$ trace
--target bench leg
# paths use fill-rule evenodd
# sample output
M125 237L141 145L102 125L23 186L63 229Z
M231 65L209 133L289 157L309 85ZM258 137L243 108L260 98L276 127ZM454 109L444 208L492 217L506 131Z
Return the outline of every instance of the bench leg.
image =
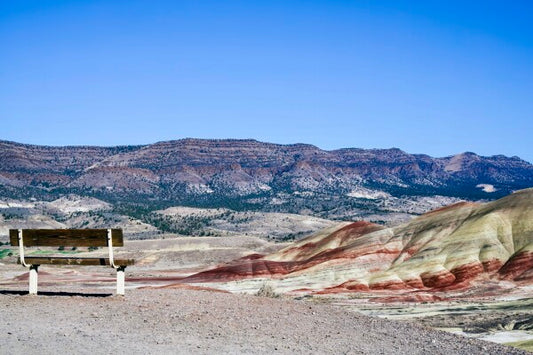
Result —
M35 295L37 294L38 276L38 269L39 265L30 265L29 272L29 294L31 295Z
M121 266L117 268L117 295L124 295L125 293L125 266Z

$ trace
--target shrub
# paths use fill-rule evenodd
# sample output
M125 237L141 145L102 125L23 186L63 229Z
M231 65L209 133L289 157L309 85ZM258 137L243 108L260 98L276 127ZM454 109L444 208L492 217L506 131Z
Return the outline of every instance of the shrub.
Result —
M281 296L280 295L276 293L273 286L268 282L264 282L259 290L255 293L256 296L274 298L278 298Z

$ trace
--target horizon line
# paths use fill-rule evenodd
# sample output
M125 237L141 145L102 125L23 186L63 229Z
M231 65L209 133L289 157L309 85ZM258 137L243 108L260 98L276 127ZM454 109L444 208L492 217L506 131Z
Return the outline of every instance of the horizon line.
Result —
M466 151L444 156L433 156L426 153L411 153L398 147L381 148L371 147L373 148L353 147L344 147L333 149L324 149L315 144L298 142L294 143L277 143L259 140L255 138L205 138L185 137L175 139L163 140L150 143L138 144L120 144L110 145L84 144L50 145L46 144L24 143L0 138L0 143L6 143L29 146L53 148L85 148L89 147L96 148L121 148L119 147L139 148L164 143L178 142L191 140L192 141L216 141L253 142L281 146L308 146L327 152L333 152L343 150L351 150L349 149L375 151L386 150L398 150L408 155L423 156L439 159L450 158L464 154L473 154L477 156L486 158L503 157L511 159L515 159L517 158L529 164L533 163L517 155L510 156L503 154L486 155L481 155L475 152L470 151Z

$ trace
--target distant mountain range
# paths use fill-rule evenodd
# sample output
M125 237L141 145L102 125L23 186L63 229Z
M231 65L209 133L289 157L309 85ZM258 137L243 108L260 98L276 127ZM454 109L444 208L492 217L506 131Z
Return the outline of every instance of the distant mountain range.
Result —
M398 149L363 149L351 148L328 151L306 144L281 145L248 140L214 140L185 139L138 146L97 147L83 146L61 147L40 146L0 141L0 195L9 198L50 200L69 194L95 197L114 204L142 206L151 209L180 205L199 207L227 207L236 210L253 210L312 214L322 217L344 219L364 218L370 220L388 222L391 216L422 213L429 209L464 199L473 200L499 198L513 191L533 186L533 165L517 157L496 156L484 157L469 152L442 158L434 158L427 155L409 154Z

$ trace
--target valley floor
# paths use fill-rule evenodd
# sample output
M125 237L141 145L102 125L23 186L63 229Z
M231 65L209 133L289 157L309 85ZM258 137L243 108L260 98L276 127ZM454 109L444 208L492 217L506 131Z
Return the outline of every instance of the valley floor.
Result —
M335 299L307 297L302 300L271 298L212 290L204 291L193 285L177 283L181 278L199 270L252 253L264 253L279 249L284 245L253 238L203 238L127 241L122 254L137 259L137 265L127 268L126 297L113 296L115 284L114 272L111 268L95 267L63 267L43 266L39 271L39 296L27 296L27 270L16 264L16 254L0 259L0 306L3 311L0 326L1 353L11 354L26 353L54 354L58 352L87 354L102 353L133 354L188 353L277 353L448 354L525 354L522 350L440 331L433 328L456 328L483 314L486 320L499 320L517 313L533 314L531 301L503 300L501 305L479 308L479 302L447 305L443 303L382 305L353 298Z

